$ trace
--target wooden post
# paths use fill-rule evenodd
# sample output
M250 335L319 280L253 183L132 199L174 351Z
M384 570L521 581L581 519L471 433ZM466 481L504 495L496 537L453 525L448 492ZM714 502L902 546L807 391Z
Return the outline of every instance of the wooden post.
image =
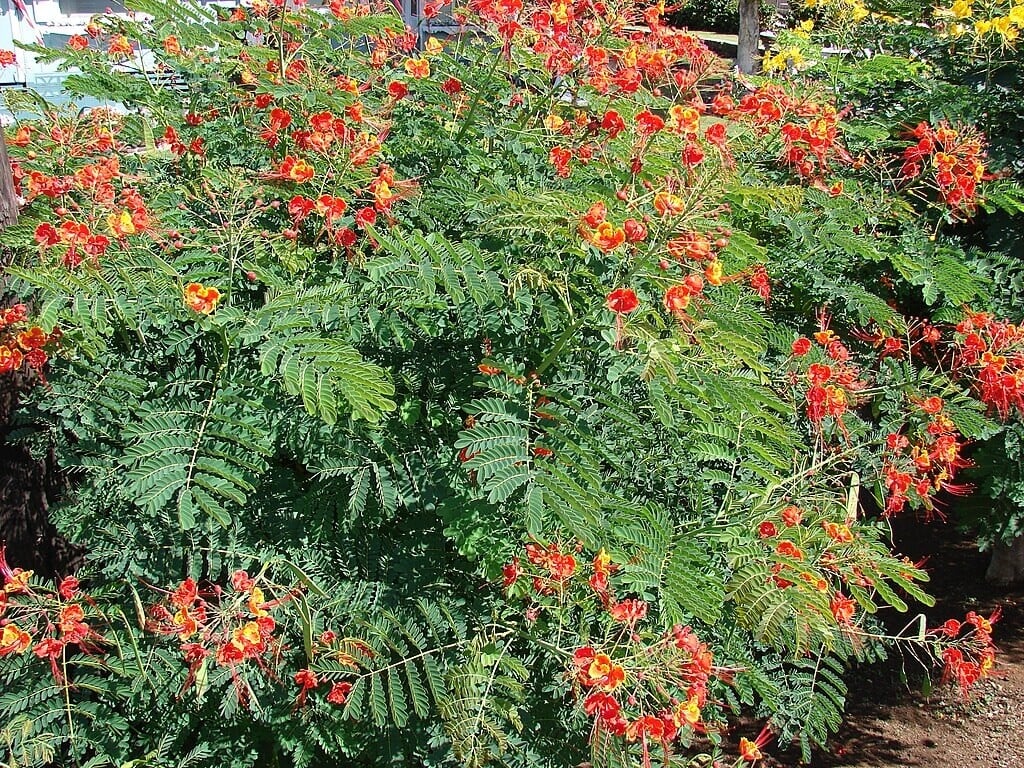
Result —
M13 176L11 171L4 133L0 129L0 230L17 222L19 209L17 197L14 187Z
M747 74L757 73L760 65L759 53L760 23L759 14L760 0L739 0L739 26L738 35L737 66L740 72Z

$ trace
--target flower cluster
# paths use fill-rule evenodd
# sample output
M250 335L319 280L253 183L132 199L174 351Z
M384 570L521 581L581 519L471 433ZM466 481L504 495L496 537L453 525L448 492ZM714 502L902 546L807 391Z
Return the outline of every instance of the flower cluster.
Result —
M226 590L218 585L210 585L202 589L193 578L187 578L168 594L167 604L159 603L151 606L148 612L147 630L176 638L180 643L180 651L189 670L183 690L187 690L195 681L198 673L212 661L229 670L239 702L249 701L252 689L245 675L253 666L270 677L281 651L281 640L275 635L277 623L271 612L293 597L295 591L287 591L279 598L267 599L263 587L267 585L262 577L252 578L244 571L236 571L231 577L230 588Z
M1024 328L1003 320L998 320L988 313L968 312L955 328L953 370L960 378L968 380L981 401L1004 420L1014 411L1024 415Z
M850 163L854 160L847 150L838 142L840 114L833 107L825 106L820 109L817 114L800 123L790 121L782 125L781 132L783 143L783 161L795 170L802 178L818 180L823 184L822 176L830 170L830 161ZM828 189L835 194L842 192L842 185L834 185Z
M829 15L833 22L852 24L857 24L872 15L863 0L804 0L804 7L810 9L816 9Z
M958 471L971 463L962 456L963 443L961 436L952 421L943 413L944 401L935 395L917 401L916 408L926 422L918 428L909 428L903 432L894 432L887 435L882 474L887 494L884 514L893 515L903 510L910 500L930 514L935 510L933 496L941 490L951 493L963 494L969 490L968 486L956 485L953 481ZM919 417L910 421L921 421Z
M48 660L55 683L64 684L67 680L67 659L75 652L90 655L98 654L106 640L87 620L94 611L95 601L81 591L76 577L64 577L56 590L43 587L32 581L33 572L11 567L7 562L5 548L0 545L0 576L4 580L0 594L0 658L31 652L36 658Z
M994 45L1004 47L1014 47L1024 27L1024 4L1016 0L954 0L949 6L942 5L935 8L935 16L942 21L944 34L955 40L966 38L976 47L990 47Z
M580 233L583 238L600 250L605 253L615 250L627 242L634 243L641 241L647 236L647 230L643 223L632 218L625 221L622 226L618 226L607 220L607 206L602 202L597 202L592 205L581 219L580 228Z
M650 744L659 744L667 753L672 742L688 743L693 734L707 731L709 726L705 721L704 709L708 701L708 681L720 671L714 666L712 653L689 626L677 625L663 634L624 644L614 644L603 651L589 645L577 648L572 655L570 670L573 682L581 690L583 711L593 719L594 739L603 732L631 743L640 742L646 756Z
M930 631L929 635L941 649L939 653L943 664L943 682L955 682L965 697L976 682L989 674L995 664L996 650L992 640L992 626L999 618L1001 612L998 608L986 618L973 611L968 612L963 623L951 618L940 626Z
M0 309L0 375L20 371L26 363L30 369L41 377L48 358L47 347L52 345L60 339L61 333L56 329L48 335L40 326L29 324L27 308L23 303L4 309Z
M574 162L585 165L603 156L615 138L630 129L633 136L631 171L637 175L643 166L643 156L652 139L658 134L678 137L683 164L691 168L700 164L708 149L717 150L713 137L700 137L700 116L704 108L696 84L716 68L717 60L696 36L664 25L657 6L644 12L645 32L626 28L626 18L605 3L541 1L524 12L522 2L507 3L475 2L471 7L507 41L521 35L552 76L560 78L576 70L581 81L601 95L631 95L643 89L669 89L679 97L667 120L645 109L630 126L614 108L592 119L580 112L570 120L552 112L544 121L545 127L558 136L558 144L550 149L549 159L558 177L570 177Z
M103 109L97 109L78 119L53 118L48 132L36 131L30 126L22 126L9 141L12 145L26 149L23 160L11 161L15 185L28 201L44 197L59 219L39 223L34 230L34 239L42 254L54 254L68 269L76 267L87 259L94 264L113 246L127 246L129 238L143 234L154 235L154 221L143 197L133 185L134 179L122 170L119 155L124 149L119 138L122 118ZM69 172L59 175L49 174L34 167L40 157L64 159L60 166Z
M547 545L532 542L525 546L526 561L536 568L531 580L534 591L539 595L550 595L563 588L568 580L578 573L578 563L575 556L583 549L578 544L574 551L564 553L557 541ZM503 582L506 589L512 588L524 573L519 557L514 559L503 567Z
M831 104L820 102L812 98L792 95L779 85L770 83L744 93L736 102L728 92L720 92L711 105L714 114L751 125L756 135L763 135L778 129L783 149L778 159L782 165L795 171L800 178L836 196L843 192L842 182L828 183L824 177L836 166L855 164L854 159L843 144L839 123L844 115ZM777 54L782 57L795 55L788 49Z
M850 362L851 356L848 347L828 326L828 319L823 314L820 319L820 330L813 335L813 340L801 336L792 343L791 351L794 358L805 358L815 351L814 355L820 362L811 362L804 371L805 393L806 413L813 425L820 430L824 419L830 417L841 431L846 430L841 418L857 400L866 383L860 379L860 370Z
M332 629L321 632L311 650L314 659L319 659L326 663L326 668L319 671L311 667L301 669L293 675L293 682L300 688L295 703L296 708L306 705L309 693L329 683L324 699L328 704L340 707L346 704L358 678L338 680L339 676L349 676L349 672L340 672L339 668L351 670L351 674L355 674L375 658L376 654L370 646L362 640L338 636Z
M975 211L978 201L978 183L990 176L986 173L984 139L976 129L969 127L954 127L944 122L935 127L922 121L910 132L916 142L904 149L900 174L904 180L925 179L936 190L940 198L956 216L969 216Z
M575 687L580 691L583 711L592 719L595 739L602 733L642 745L645 754L649 744L661 744L666 751L674 740L686 744L694 733L709 730L704 714L708 699L708 681L720 671L714 666L712 654L691 627L679 625L662 634L644 628L650 608L643 599L618 597L612 579L623 568L603 549L581 565L582 546L578 544L566 551L557 542L545 545L533 541L525 545L525 559L515 558L503 568L504 589L531 596L536 603L525 614L530 622L538 621L542 609L574 605L604 628L604 641L595 640L573 650L568 672Z
M166 602L154 604L147 610L146 631L175 639L188 670L181 693L201 684L211 663L228 672L239 701L247 705L252 693L249 672L258 671L266 680L277 681L276 670L287 647L278 632L280 628L272 613L298 595L295 589L283 589L279 597L268 599L265 589L278 589L269 584L263 574L251 578L245 570L234 571L227 589L211 584L202 587L189 577L167 592ZM96 599L82 591L78 578L71 576L62 579L55 590L39 585L30 571L9 567L4 548L0 546L0 576L3 582L0 594L0 659L29 654L48 661L57 685L75 685L68 672L74 652L95 657L105 654L111 642L94 628L92 616L98 612ZM376 655L364 641L340 637L329 629L320 634L310 650L314 658L327 660L330 670L319 674L308 668L301 669L292 677L300 689L295 706L305 705L308 693L329 678L341 675L340 668L357 671ZM328 704L343 706L354 684L351 680L334 681L325 697Z
M757 530L758 535L770 549L770 558L774 561L771 570L771 580L778 589L796 588L816 598L812 602L821 604L823 612L827 611L839 626L851 626L856 613L857 602L844 594L832 581L837 579L840 584L851 582L860 587L869 586L871 581L864 574L860 564L850 559L851 544L859 537L847 521L836 520L825 514L813 514L797 505L789 504L760 523Z

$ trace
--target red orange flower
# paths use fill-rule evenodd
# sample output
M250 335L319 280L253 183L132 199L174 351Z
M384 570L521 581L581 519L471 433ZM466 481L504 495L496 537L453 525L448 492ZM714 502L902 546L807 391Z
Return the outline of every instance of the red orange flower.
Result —
M12 622L4 626L2 633L0 633L0 658L8 655L25 653L31 645L32 641L31 636Z
M353 687L353 684L348 682L339 682L333 684L325 699L330 703L339 706L346 704L347 698Z
M309 181L315 176L315 171L314 167L304 160L287 155L284 159L276 172L272 176L279 179L286 180L290 180L297 183L304 183Z
M123 35L114 35L110 40L108 48L108 54L113 57L127 57L132 55L133 51L132 43Z
M601 653L595 653L585 669L585 676L582 681L585 686L594 687L607 691L613 690L624 682L625 677L623 668L613 662L608 655Z
M845 625L851 623L854 616L856 605L855 601L841 594L837 593L830 602L830 609L837 623Z
M672 216L680 214L685 211L685 203L683 199L676 195L667 191L661 191L655 194L653 205L658 214L662 216Z
M502 569L503 577L503 587L507 589L513 585L523 573L520 563L519 558L513 558L511 562L504 565Z
M12 349L6 345L0 345L0 374L17 370L21 367L23 360L22 352L16 348Z
M682 314L688 307L690 303L692 294L689 288L684 284L678 284L669 287L664 294L663 302L665 309L674 314Z
M576 561L573 555L555 551L550 552L547 564L550 572L551 578L557 581L564 581L570 578L575 572L577 565Z
M213 287L206 287L199 283L190 283L183 289L183 295L186 306L198 313L207 315L213 312L221 297L220 291Z
M430 76L430 64L428 60L424 58L413 58L405 60L404 67L408 75L416 79L423 79Z
M319 686L320 682L315 673L311 669L302 669L295 673L294 678L294 682L301 688L295 703L296 707L300 707L305 704L309 691L314 689Z
M608 309L618 314L627 314L636 310L639 306L639 300L635 292L630 288L619 288L610 292L606 298L606 305Z
M587 234L587 239L596 247L605 252L609 252L621 246L626 241L626 235L625 230L621 227L616 227L609 222L605 221L600 224L595 231Z
M646 616L649 607L645 601L636 599L627 599L613 605L608 609L610 615L614 621L632 626Z
M740 739L739 749L741 759L748 762L754 762L763 758L763 755L755 742L744 737Z
M19 346L26 351L43 347L47 342L48 338L45 332L39 326L34 326L18 334L17 339Z

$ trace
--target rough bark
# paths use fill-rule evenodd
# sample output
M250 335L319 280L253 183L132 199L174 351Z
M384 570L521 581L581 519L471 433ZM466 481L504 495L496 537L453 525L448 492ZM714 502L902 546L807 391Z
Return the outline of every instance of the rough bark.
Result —
M1010 545L1000 542L995 545L992 552L992 557L986 575L986 580L990 583L997 586L1010 586L1024 583L1024 537L1017 537Z
M58 534L49 519L48 512L51 504L65 488L65 482L58 468L52 451L40 458L33 456L26 446L8 443L11 420L21 393L35 385L34 376L19 372L0 376L0 543L6 543L8 561L14 566L33 570L41 576L50 577L69 574L80 563L82 552ZM18 217L18 206L3 131L0 131L0 229L15 223ZM6 265L9 254L0 253L0 269ZM0 300L4 298L0 280Z
M17 222L19 208L12 175L10 171L10 163L3 131L0 129L0 167L3 171L0 175L0 230Z
M739 23L737 57L737 67L742 73L751 74L757 72L760 66L759 48L760 32L760 23L759 14L760 0L739 0Z

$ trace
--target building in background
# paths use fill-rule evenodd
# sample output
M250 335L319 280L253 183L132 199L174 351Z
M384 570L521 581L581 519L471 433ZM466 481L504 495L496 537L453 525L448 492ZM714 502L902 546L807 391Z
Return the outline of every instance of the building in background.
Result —
M83 34L86 26L94 15L106 12L126 13L124 5L112 0L0 0L0 50L14 50L16 63L0 67L0 88L28 88L37 92L52 103L61 102L62 83L68 73L58 71L54 65L39 62L32 52L19 49L15 43L36 43L52 49L63 49L72 35ZM434 19L421 19L421 6L428 0L394 0L407 24L420 32L422 38L434 33L445 34L457 29L446 8ZM235 7L236 3L229 0L197 0L205 6Z

